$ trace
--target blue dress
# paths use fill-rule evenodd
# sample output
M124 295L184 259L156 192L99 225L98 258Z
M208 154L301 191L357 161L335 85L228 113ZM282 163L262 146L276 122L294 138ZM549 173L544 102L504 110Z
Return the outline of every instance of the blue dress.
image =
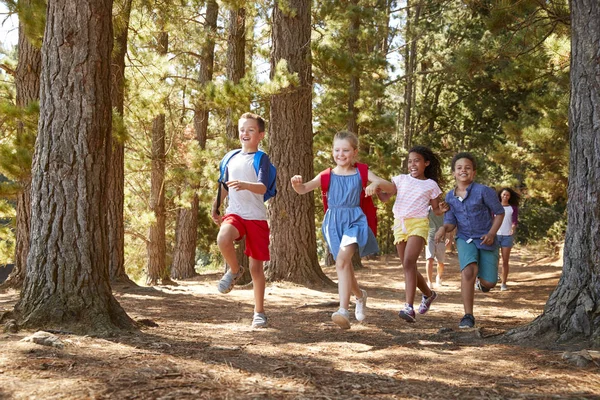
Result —
M366 217L360 206L360 196L362 189L362 181L358 172L352 175L337 175L331 172L328 196L328 208L322 226L322 232L326 240L332 255L336 259L341 247L356 243L361 257L379 252L378 245L375 236L368 226Z

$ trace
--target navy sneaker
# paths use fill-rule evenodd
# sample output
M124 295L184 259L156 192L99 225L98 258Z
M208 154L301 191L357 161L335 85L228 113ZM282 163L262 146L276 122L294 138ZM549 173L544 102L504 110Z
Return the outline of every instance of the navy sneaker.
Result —
M469 314L465 314L461 320L459 324L459 328L463 329L472 328L475 326L475 319L473 315Z

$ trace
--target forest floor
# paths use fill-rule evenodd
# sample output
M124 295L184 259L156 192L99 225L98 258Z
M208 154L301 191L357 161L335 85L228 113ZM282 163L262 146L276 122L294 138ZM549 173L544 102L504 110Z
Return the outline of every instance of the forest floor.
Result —
M62 334L57 335L66 345L61 349L19 341L33 332L4 333L0 335L0 399L349 399L450 398L477 399L526 398L600 398L600 370L597 359L586 367L577 367L563 358L564 351L582 350L571 347L567 349L543 342L534 346L503 341L502 333L531 321L540 314L561 273L560 260L539 259L524 248L516 248L512 256L512 267L508 291L500 291L499 286L487 294L475 293L476 330L459 330L457 325L463 313L456 255L449 255L443 286L438 289L439 297L428 314L417 317L417 323L409 324L398 318L397 313L403 303L403 279L397 257L365 262L366 268L357 272L358 282L368 290L368 317L364 323L354 323L349 331L342 331L330 321L330 314L336 310L337 293L334 288L318 291L287 283L275 283L267 285L266 304L270 327L256 330L251 327L252 289L237 289L226 295L219 294L215 286L220 274L203 275L175 286L151 288L130 286L116 288L115 295L132 318L153 320L158 326L146 327L137 333L108 339ZM16 292L0 293L0 311L10 310L18 298ZM329 277L335 278L335 268L324 268Z

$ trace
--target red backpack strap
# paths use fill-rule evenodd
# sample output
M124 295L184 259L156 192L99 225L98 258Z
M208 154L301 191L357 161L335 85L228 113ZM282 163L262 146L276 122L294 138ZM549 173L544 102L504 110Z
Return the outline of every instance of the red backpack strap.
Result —
M367 164L359 163L355 163L355 167L357 168L362 180L363 192L366 187L367 187L368 183L368 166Z
M324 212L326 212L328 208L327 194L329 189L331 172L331 168L326 169L320 173L321 185L322 200L323 204Z
M364 213L367 218L367 222L369 227L372 231L375 236L377 236L377 209L374 204L371 196L365 198L365 189L367 185L368 181L368 164L356 163L355 166L358 170L362 180L363 188L361 192L361 196L360 205Z

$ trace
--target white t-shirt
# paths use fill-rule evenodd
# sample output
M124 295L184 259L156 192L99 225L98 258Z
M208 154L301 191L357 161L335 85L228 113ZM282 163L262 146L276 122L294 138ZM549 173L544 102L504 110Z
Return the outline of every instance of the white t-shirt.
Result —
M265 203L263 194L257 194L247 190L238 190L231 189L228 191L229 201L228 206L226 210L226 214L235 214L246 220L267 220ZM232 157L228 162L226 175L227 181L236 180L254 182L258 182L259 178L253 165L254 159L254 153L244 153L240 152ZM262 176L262 170L265 163L261 162L261 166L259 172Z
M497 235L500 235L507 236L511 235L513 210L511 206L510 205L508 206L504 206L504 208L505 212L503 221L498 231L497 230Z
M430 179L423 180L414 178L406 173L392 178L392 182L396 185L397 190L396 199L393 208L393 212L396 219L415 218L428 218L428 208L431 200L437 198L441 193L439 186L434 180Z

